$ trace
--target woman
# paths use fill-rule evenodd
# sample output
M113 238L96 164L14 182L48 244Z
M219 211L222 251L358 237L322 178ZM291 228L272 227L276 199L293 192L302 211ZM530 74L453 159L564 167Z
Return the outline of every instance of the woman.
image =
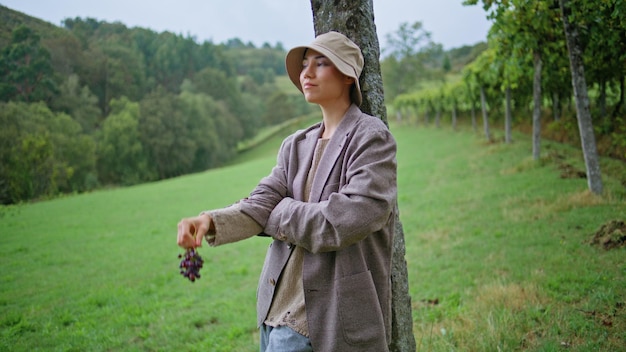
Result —
M227 208L202 212L199 216L181 220L178 225L177 244L185 249L200 246L204 237L212 247L241 240L257 235L271 236L273 240L268 250L257 291L257 320L261 333L261 351L386 351L391 333L391 285L390 280L392 241L396 216L394 212L397 194L396 181L396 142L380 119L365 114L358 108L362 100L359 79L363 66L363 57L358 46L345 36L335 31L317 36L311 44L291 49L285 57L288 76L309 102L320 105L323 121L284 139L271 174L263 179L248 197Z

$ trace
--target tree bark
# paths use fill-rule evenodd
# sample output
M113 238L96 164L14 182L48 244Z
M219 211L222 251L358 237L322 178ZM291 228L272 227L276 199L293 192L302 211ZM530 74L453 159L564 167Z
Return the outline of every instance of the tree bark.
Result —
M606 79L601 79L601 80L599 84L600 88L600 92L598 98L598 105L600 108L600 119L605 120L607 116L606 111L606 99L607 95L606 91L607 83Z
M457 106L456 101L455 99L452 103L452 127L455 132L457 129Z
M533 145L532 151L534 160L540 160L541 128L541 101L542 96L541 87L542 60L541 55L537 49L533 53L534 72L533 83L533 115L532 119L533 123L532 141Z
M552 94L552 105L554 121L558 121L560 120L561 112L561 106L560 97L558 92L554 91Z
M471 104L471 118L473 131L476 133L477 131L476 111L475 104L476 106L474 99L472 99Z
M620 97L618 102L615 106L612 114L612 118L615 118L620 112L624 102L625 97L625 93L624 91L626 83L626 77L622 77L620 80L620 92L619 97Z
M354 41L362 50L365 63L360 79L363 98L361 108L363 112L378 117L387 124L387 118L379 59L380 49L374 21L373 0L311 0L314 26L316 35L333 30L339 31ZM408 274L405 256L405 246L403 229L398 214L398 207L396 203L396 229L394 234L392 264L392 338L389 347L392 352L407 351L416 351L416 345L413 333L413 326L411 300L408 288Z
M571 74L576 106L578 124L586 170L588 186L591 191L596 194L601 194L603 189L599 160L591 117L585 76L584 71L582 45L581 45L577 26L570 22L571 9L570 6L570 0L559 0L562 18L570 62Z
M511 135L512 117L511 108L512 110L511 103L511 88L509 83L507 86L505 92L505 143L507 144L511 143L512 139Z

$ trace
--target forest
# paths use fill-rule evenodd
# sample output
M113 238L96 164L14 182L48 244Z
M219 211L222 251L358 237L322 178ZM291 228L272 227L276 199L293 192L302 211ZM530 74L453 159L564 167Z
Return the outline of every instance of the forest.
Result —
M0 204L10 204L103 188L139 184L197 172L227 164L237 153L239 144L254 137L260 130L316 111L293 89L283 88L285 51L281 43L264 43L260 48L235 38L224 43L198 42L194 37L101 21L90 18L66 18L61 28L0 5ZM396 32L386 34L388 46L382 49L381 65L387 105L400 122L440 124L449 115L454 128L462 115L477 128L477 113L482 112L482 131L490 142L494 126L505 126L509 143L511 127L537 134L537 156L540 136L580 145L568 55L558 2L530 1L483 1L483 7L493 24L486 42L447 50L430 39L430 33L419 22L402 24ZM581 6L572 16L579 29L598 153L626 161L626 126L624 122L624 81L626 65L626 5L614 1L591 7L593 1L577 1ZM478 0L466 0L466 5L478 5Z
M0 6L0 126L0 203L9 204L67 193L89 191L100 187L129 185L163 179L200 171L222 165L233 158L238 143L252 137L262 127L276 124L310 111L310 107L299 96L286 94L276 87L275 78L286 74L283 63L285 52L280 43L256 48L237 39L219 44L209 42L199 43L193 38L167 32L159 33L144 28L127 28L123 23L108 23L89 18L65 19L62 28Z

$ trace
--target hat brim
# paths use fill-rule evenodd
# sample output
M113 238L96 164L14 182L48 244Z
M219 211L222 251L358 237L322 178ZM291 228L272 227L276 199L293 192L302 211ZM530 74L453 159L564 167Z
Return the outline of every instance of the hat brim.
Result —
M286 68L289 77L293 84L303 93L303 90L300 81L300 74L302 70L302 63L306 49L311 49L320 53L329 59L341 73L349 77L354 78L355 86L351 93L352 100L355 104L360 106L362 102L362 98L359 78L353 67L348 64L326 47L314 43L309 45L294 47L288 52L285 60Z

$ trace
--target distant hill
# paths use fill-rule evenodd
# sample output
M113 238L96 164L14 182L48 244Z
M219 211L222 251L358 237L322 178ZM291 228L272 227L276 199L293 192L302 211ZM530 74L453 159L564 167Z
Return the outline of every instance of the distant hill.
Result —
M0 5L0 48L4 48L11 40L12 33L13 29L21 25L25 25L33 29L42 39L46 39L62 37L68 35L68 31L58 26L42 20L11 9L7 7Z
M476 59L488 46L486 42L480 42L473 45L467 45L457 48L450 49L447 53L450 58L452 69L459 70Z

